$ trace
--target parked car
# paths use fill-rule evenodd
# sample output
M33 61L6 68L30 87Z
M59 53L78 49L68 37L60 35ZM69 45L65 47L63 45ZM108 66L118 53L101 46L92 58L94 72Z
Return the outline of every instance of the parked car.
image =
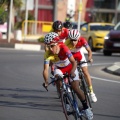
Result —
M111 56L113 52L114 53L120 53L120 22L117 24L116 25L113 30L112 30L105 36L104 41L105 39L104 43L103 54L107 56Z
M82 25L81 26L81 34L85 39L86 37L86 41L87 40L90 47L91 47L92 51L95 51L99 49L103 49L104 43L104 38L109 31L114 28L114 24L110 23L100 23L94 22L96 23L85 23Z

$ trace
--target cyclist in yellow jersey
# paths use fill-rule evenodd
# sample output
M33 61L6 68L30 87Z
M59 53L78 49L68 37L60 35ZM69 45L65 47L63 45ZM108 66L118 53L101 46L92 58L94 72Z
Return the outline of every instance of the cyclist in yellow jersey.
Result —
M84 56L81 51L81 48L84 47L85 47L85 48L88 52L88 60L92 62L93 62L92 56L92 52L86 40L84 39L86 38L81 37L79 31L77 29L73 29L69 31L69 38L71 39L67 40L66 41L65 43L71 51L74 57L77 61L86 61L85 57ZM87 64L84 64L81 66L84 74L86 78L86 81L88 85L90 90L90 94L92 102L97 102L97 98L94 92L93 91L92 83L90 75L88 71Z
M87 102L83 93L81 89L79 89L79 76L77 68L77 65L75 60L72 54L69 49L66 45L62 43L58 43L58 39L57 38L59 37L57 33L53 32L46 34L44 41L46 44L48 48L48 52L47 50L44 57L44 63L43 76L45 83L44 81L43 86L47 88L48 84L48 79L49 63L51 59L52 63L53 61L55 66L54 73L55 79L57 80L59 75L61 76L67 72L71 77L70 76L70 81L72 89L76 92L76 94L80 100L83 106L84 111L86 116L87 116L88 120L92 120L93 118L93 114L91 110L87 104ZM56 84L60 91L60 80L56 81Z

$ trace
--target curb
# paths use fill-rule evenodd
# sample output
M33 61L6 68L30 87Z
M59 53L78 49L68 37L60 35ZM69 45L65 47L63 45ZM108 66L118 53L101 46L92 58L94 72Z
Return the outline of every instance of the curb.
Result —
M0 47L3 48L13 48L17 50L28 50L32 51L30 50L35 51L39 51L44 49L44 46L39 44L34 44L20 43L12 43L8 44L4 43L0 43Z
M112 74L120 76L120 62L117 62L112 65L105 68L104 71L105 71Z

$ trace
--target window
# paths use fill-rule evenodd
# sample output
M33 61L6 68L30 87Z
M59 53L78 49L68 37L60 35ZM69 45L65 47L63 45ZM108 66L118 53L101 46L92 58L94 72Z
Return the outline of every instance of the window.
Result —
M112 9L115 9L115 4L116 0L94 0L94 6L97 8Z

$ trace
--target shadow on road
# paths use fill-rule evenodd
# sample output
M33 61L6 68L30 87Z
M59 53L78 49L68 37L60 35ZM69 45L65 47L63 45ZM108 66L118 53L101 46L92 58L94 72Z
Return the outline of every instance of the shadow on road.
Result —
M44 110L57 111L61 111L62 109L60 101L61 100L57 98L57 95L55 91L52 91L48 92L40 90L34 89L28 89L12 88L0 88L0 106L11 107L23 108L34 109Z

